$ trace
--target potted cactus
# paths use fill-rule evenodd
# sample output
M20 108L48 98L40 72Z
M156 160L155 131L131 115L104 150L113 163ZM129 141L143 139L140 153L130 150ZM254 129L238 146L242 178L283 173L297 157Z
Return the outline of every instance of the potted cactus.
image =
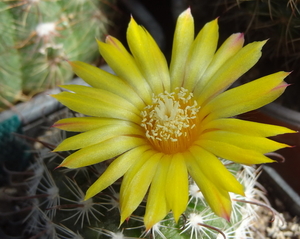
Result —
M4 169L8 173L9 183L0 193L1 197L0 215L2 219L0 223L0 235L4 238L105 238L117 239L122 238L188 238L219 238L255 238L255 229L251 226L257 219L257 211L264 207L269 207L261 187L255 182L260 170L248 166L244 167L224 161L224 163L245 187L246 198L232 194L233 206L233 213L231 223L215 215L208 205L197 185L191 180L189 187L190 199L186 210L176 225L172 213L150 230L146 232L143 223L143 216L145 208L146 198L129 219L120 228L119 223L119 191L121 181L117 181L110 187L91 199L84 201L85 191L95 179L99 177L107 167L106 162L78 170L60 169L54 170L65 156L51 153L52 147L65 137L59 130L51 128L46 135L38 139L47 147L43 147L36 152L38 156L31 160L26 170L20 172Z
M60 108L58 104L41 94L36 96L36 94L71 80L75 75L66 60L84 59L90 63L97 63L97 52L95 38L100 38L107 33L110 23L108 18L113 19L115 2L111 0L105 2L96 0L70 1L66 0L58 1L1 1L0 0L0 63L0 144L1 148L0 159L1 163L8 161L13 162L14 160L21 161L20 168L24 166L30 157L28 152L22 152L29 147L21 143L14 133L22 133L22 128L31 123L41 121L44 116ZM19 102L30 100L33 96L37 99L25 105ZM36 133L30 135L35 137Z
M289 145L273 141L265 137L294 132L288 128L239 120L232 117L268 103L281 95L287 85L283 80L289 73L280 72L258 79L250 83L226 91L229 85L254 65L260 57L261 49L265 42L256 42L243 46L244 38L240 33L231 35L218 50L218 24L216 19L206 24L194 41L194 24L189 8L180 15L176 28L170 70L161 52L149 34L131 19L128 29L128 41L133 57L115 37L107 36L105 43L98 41L101 54L114 70L114 75L82 62L74 61L69 62L74 71L91 86L68 85L63 87L68 90L52 96L71 109L50 131L50 140L46 137L36 140L42 147L23 172L16 172L4 167L10 183L1 193L1 199L11 207L0 213L8 219L2 223L10 226L0 232L7 237L54 238L211 238L254 238L255 234L251 228L253 221L258 220L256 206L268 208L274 213L256 181L259 171L253 167L241 165L274 162L264 154ZM6 230L17 225L22 235ZM72 132L67 137L55 128ZM265 80L270 83L253 92ZM201 51L203 59L197 59ZM82 113L74 115L74 111ZM240 101L233 102L233 98Z
M11 106L18 101L25 101L37 93L56 86L59 84L70 81L73 77L73 73L66 60L84 59L86 61L91 63L95 61L97 56L97 52L95 38L101 38L107 31L109 23L108 18L112 18L113 14L112 5L115 2L112 0L105 2L97 0L71 1L66 0L58 1L50 1L42 0L40 1L0 1L0 18L1 24L0 29L1 33L0 40L0 59L1 63L0 76L0 111Z

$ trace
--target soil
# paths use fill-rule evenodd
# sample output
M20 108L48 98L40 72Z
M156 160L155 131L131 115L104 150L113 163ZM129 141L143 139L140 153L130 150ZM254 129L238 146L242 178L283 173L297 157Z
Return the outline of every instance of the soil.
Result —
M252 233L253 231L253 238L258 239L300 239L300 229L299 218L293 217L287 212L275 214L275 219L273 222L273 214L266 209L262 209L258 211L258 218L253 224Z

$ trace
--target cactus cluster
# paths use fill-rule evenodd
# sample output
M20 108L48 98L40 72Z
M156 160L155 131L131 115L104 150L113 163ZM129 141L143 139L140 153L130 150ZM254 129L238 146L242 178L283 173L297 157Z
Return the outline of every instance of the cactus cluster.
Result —
M12 1L0 0L0 30L1 34L0 39L0 111L18 101L26 99L39 92L70 80L74 75L69 65L65 60L74 60L83 59L87 62L93 62L97 55L97 47L95 38L100 38L106 33L109 22L108 18L112 18L112 6L114 0L103 1L99 0L75 0L71 1L67 0L20 0Z
M262 191L257 186L256 180L260 170L247 166L242 166L223 160L224 165L232 172L245 187L246 198L232 193L233 209L230 222L215 215L207 204L201 192L194 182L190 180L190 199L187 209L180 219L178 223L175 223L171 212L165 219L158 223L149 231L145 231L143 224L143 219L146 197L144 202L124 224L119 227L119 194L120 180L96 196L83 202L85 191L107 167L107 162L75 170L63 168L55 169L66 155L52 153L51 151L65 136L57 129L52 128L49 135L39 139L44 145L34 152L36 156L24 172L16 172L5 169L9 177L9 184L1 189L0 194L1 207L0 212L0 217L5 219L0 225L5 225L0 233L7 238L107 238L118 239L141 238L167 238L190 239L253 238L251 227L253 221L257 220L257 205L266 205L267 201Z

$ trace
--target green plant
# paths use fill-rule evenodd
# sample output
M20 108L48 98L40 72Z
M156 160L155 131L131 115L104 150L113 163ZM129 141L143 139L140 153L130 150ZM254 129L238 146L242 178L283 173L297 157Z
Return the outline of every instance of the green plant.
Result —
M1 34L0 39L0 110L1 110L20 100L25 100L35 94L46 89L68 81L73 77L73 73L69 65L65 60L70 60L83 59L88 62L93 62L97 55L97 46L94 38L100 38L106 33L109 22L108 17L111 17L112 9L108 4L113 4L114 0L110 0L105 3L100 0L76 0L72 1L66 0L57 1L37 0L38 1L28 0L8 1L0 0L0 30Z
M128 30L128 41L134 57L130 55L118 40L110 36L106 37L106 43L99 42L100 51L118 76L108 74L95 67L76 61L70 63L77 74L97 88L69 85L63 87L75 93L65 92L53 96L73 110L92 117L71 117L55 122L54 127L73 132L85 132L66 139L55 148L58 142L41 143L57 153L48 158L48 154L40 153L24 173L9 173L16 176L27 175L19 181L11 179L9 190L4 190L2 197L17 205L18 210L5 212L6 217L24 212L22 236L34 238L81 238L108 237L116 239L125 238L243 238L252 237L249 225L257 217L253 205L268 207L264 195L254 187L258 173L254 168L225 161L223 157L238 163L251 164L273 162L265 154L287 146L265 138L275 134L294 132L285 128L242 121L232 117L268 103L282 94L287 85L283 80L289 73L280 72L256 80L252 83L223 92L232 83L259 59L264 42L257 42L243 46L244 41L243 34L233 34L215 54L218 40L218 28L217 19L207 24L194 41L193 20L188 8L179 19L174 49L180 58L172 57L170 75L178 76L170 79L161 75L169 76L168 67L153 39L132 18ZM186 67L175 74L178 66L187 60ZM178 53L184 47L187 36L191 45L186 47L184 52ZM151 213L147 219L147 210L150 203ZM199 60L204 66L199 73ZM197 81L198 74L207 76ZM217 61L223 50L227 53ZM194 90L192 94L186 89L182 85ZM148 76L148 82L144 81L143 75ZM92 193L82 193L92 188ZM152 87L152 99L148 90ZM120 178L124 175L120 190ZM145 41L150 47L144 49ZM168 92L172 85L174 92ZM192 177L202 191L194 184ZM153 54L147 55L149 48ZM262 87L264 81L270 82ZM126 168L130 162L133 167ZM128 92L134 93L128 97Z
M256 181L260 170L253 167L234 164L224 160L222 162L238 179L245 187L246 197L230 194L233 201L233 210L230 223L215 215L207 204L201 192L194 182L190 180L190 199L187 209L181 217L178 224L175 223L171 213L163 220L155 225L150 231L146 231L143 224L144 202L123 225L119 228L119 204L118 195L120 180L106 190L87 201L83 201L85 191L91 184L107 168L107 162L75 170L61 168L54 170L66 155L55 154L50 151L66 136L56 129L52 128L38 143L40 149L36 151L36 157L24 172L5 171L9 174L9 185L2 189L0 194L1 205L6 205L1 207L0 215L6 220L0 224L7 226L2 228L2 234L19 238L108 238L119 239L142 238L172 238L187 239L214 238L218 239L225 238L252 238L251 223L257 219L257 205L268 207L268 203L262 191ZM15 226L20 230L12 230Z

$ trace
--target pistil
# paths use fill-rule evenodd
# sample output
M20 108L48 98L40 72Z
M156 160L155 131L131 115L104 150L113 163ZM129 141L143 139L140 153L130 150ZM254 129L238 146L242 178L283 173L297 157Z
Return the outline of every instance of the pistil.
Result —
M141 112L143 119L141 125L145 130L147 138L156 149L165 153L174 153L182 151L189 147L194 140L196 135L197 118L197 114L200 108L197 103L193 98L193 94L188 92L189 91L183 88L177 89L173 93L166 92L153 96L151 105L146 106L144 110Z

